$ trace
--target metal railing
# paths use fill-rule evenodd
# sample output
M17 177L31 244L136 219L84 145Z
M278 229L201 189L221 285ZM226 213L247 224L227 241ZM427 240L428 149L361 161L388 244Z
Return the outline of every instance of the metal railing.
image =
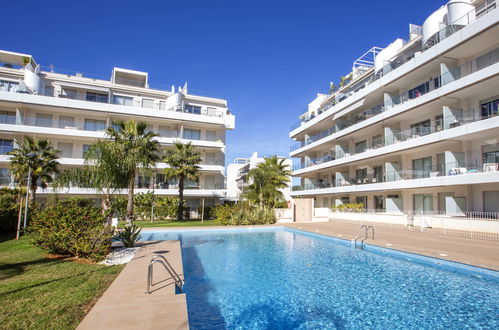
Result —
M172 279L173 279L177 289L181 291L183 290L183 286L184 282L165 257L161 255L156 255L152 257L150 262L148 266L147 275L147 287L146 294L151 294L151 287L155 285L153 282L153 270L154 270L153 266L157 263L162 264L165 269L170 275Z
M365 225L361 225L359 232L353 241L355 249L356 247L357 249L357 242L360 238L360 248L363 248L364 244L364 242L369 236L369 230L370 228L372 233L372 237L373 241L375 239L374 232L374 226L370 225L370 226Z

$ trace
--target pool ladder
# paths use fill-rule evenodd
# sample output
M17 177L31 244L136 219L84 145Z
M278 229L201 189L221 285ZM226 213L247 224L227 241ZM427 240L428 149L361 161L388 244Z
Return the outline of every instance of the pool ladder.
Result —
M372 225L368 226L366 225L362 225L359 232L355 238L353 242L354 242L354 247L357 248L357 243L360 239L360 248L363 248L364 244L364 241L369 238L369 231L371 228L372 238L374 241L374 228Z
M184 281L180 277L165 257L161 255L154 255L151 259L148 266L147 277L147 289L146 294L151 294L150 288L155 285L152 283L153 279L153 267L155 263L163 264L162 265L170 275L174 281L177 289L181 291L183 288Z

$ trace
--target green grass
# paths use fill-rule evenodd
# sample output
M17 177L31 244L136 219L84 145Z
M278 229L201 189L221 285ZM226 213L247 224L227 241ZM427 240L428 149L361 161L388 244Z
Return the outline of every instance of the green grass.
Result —
M114 266L108 267L103 265L78 263L64 260L47 258L42 250L32 245L27 237L17 241L6 236L0 236L0 329L74 329L88 312L92 303L95 303L123 268L125 266Z
M205 220L202 222L199 220L179 221L175 221L167 220L150 222L152 221L135 221L133 223L145 228L150 227L176 227L199 226L220 226L221 224L216 220ZM120 223L120 227L124 225L124 223Z

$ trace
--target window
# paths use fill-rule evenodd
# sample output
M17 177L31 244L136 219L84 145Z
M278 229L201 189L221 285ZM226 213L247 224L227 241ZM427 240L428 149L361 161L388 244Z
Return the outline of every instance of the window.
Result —
M209 141L216 141L217 137L216 139L216 131L207 130L206 133L206 140Z
M72 158L73 143L67 143L59 142L57 146L57 148L60 152L61 150L60 157L65 158Z
M162 125L158 126L158 132L161 137L168 137L166 138L172 137L171 134L171 130L169 126L160 126Z
M367 168L362 168L364 169L357 169L356 172L356 183L359 184L368 183L366 182L367 178Z
M419 122L411 125L412 136L414 137L423 136L431 133L431 121L429 120L424 120L426 121Z
M89 119L85 119L84 128L84 130L91 131L102 131L106 129L106 122L103 120Z
M108 95L106 94L102 94L91 92L86 92L86 100L88 101L104 103L108 103Z
M166 109L166 101L160 101L159 104L159 109L164 110Z
M5 124L15 124L16 120L16 113L12 111L8 111L0 110L0 123Z
M437 132L442 130L443 128L444 121L443 120L443 115L440 115L435 117L435 127Z
M113 103L119 105L129 106L133 106L133 97L128 97L124 96L114 95L113 98Z
M36 115L35 126L44 127L52 127L52 116L51 114L47 114L37 113Z
M86 152L89 150L90 146L91 145L83 144L82 147L82 154L84 159L84 157Z
M13 150L13 140L0 139L0 154L5 154Z
M499 163L499 144L493 144L489 145L486 145L482 146L482 158L483 164L490 163Z
M366 151L367 147L367 141L365 140L363 141L357 142L355 145L355 153L361 153L365 151Z
M216 162L216 154L214 153L206 153L206 157L205 163L208 165L217 165Z
M145 108L154 108L154 100L152 99L143 99L142 102L142 107Z
M197 114L201 114L201 107L199 106L189 105L185 105L184 108L184 112L189 113Z
M11 180L11 176L8 168L0 168L0 185L4 186L8 186L10 184Z
M149 175L139 175L138 178L138 183L137 187L140 188L150 188L151 178Z
M413 167L413 177L414 179L421 178L426 178L430 176L430 172L432 171L432 157L427 157L425 158L415 159L412 161Z
M19 89L19 84L18 82L14 82L8 81L0 80L0 91L17 92Z
M200 130L192 129L184 129L183 136L184 139L196 140L200 140Z
M426 82L408 91L409 100L410 99L414 99L419 97L429 92L430 90L430 86L429 82Z
M374 167L373 179L373 183L377 183L385 181L383 179L383 167L381 166L376 166L378 167Z
M374 149L379 148L383 146L383 137L380 133L379 135L373 136L372 139L372 145Z
M75 127L74 122L74 117L66 116L59 116L59 128L71 128Z
M44 95L47 96L54 96L54 87L50 85L45 85L44 88Z
M64 98L75 99L77 98L77 91L74 89L63 88L61 93L60 97Z
M481 115L483 119L498 115L499 111L499 98L495 100L483 103L480 105Z
M385 211L384 202L384 197L381 195L376 195L378 196L374 196L374 205L375 211L381 212Z

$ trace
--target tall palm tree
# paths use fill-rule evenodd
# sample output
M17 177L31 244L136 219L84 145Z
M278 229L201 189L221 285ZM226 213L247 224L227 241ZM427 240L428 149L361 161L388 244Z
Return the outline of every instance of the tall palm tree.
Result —
M199 153L194 151L194 149L190 142L186 144L180 142L176 142L173 148L166 151L164 158L164 160L170 167L164 170L166 179L176 178L178 180L179 198L179 204L177 212L177 217L179 221L183 220L184 203L183 196L185 179L196 180L199 176L199 168L198 164L202 161Z
M38 185L43 188L53 181L53 174L58 173L58 158L59 151L53 148L49 140L45 139L39 139L25 136L23 142L17 144L15 148L7 154L11 155L10 162L10 170L18 182L23 185L27 185L29 171L31 174L31 184L29 188L31 192L31 200L35 200L36 193Z
M264 162L260 163L248 172L248 178L251 183L248 187L245 193L245 197L258 204L262 209L264 206L273 207L279 202L284 200L283 195L279 189L286 188L290 181L291 172L288 165L284 164L285 159L273 156L268 158L264 158Z
M134 213L134 189L135 181L138 169L145 171L149 170L154 167L159 158L159 152L160 146L158 141L154 139L158 134L147 130L147 124L143 122L136 122L131 120L129 121L118 121L114 122L115 127L108 127L106 132L112 143L112 147L119 156L119 160L128 183L128 195L127 208L125 218L128 225L132 225Z
M84 156L85 160L85 167L67 170L60 173L55 180L53 186L57 188L65 188L71 186L76 186L84 188L92 188L100 191L102 195L101 207L103 212L107 217L107 223L111 224L112 215L108 211L111 207L111 199L113 194L119 189L127 187L128 183L125 171L121 162L121 155L119 151L111 141L105 140L98 140L92 144Z

